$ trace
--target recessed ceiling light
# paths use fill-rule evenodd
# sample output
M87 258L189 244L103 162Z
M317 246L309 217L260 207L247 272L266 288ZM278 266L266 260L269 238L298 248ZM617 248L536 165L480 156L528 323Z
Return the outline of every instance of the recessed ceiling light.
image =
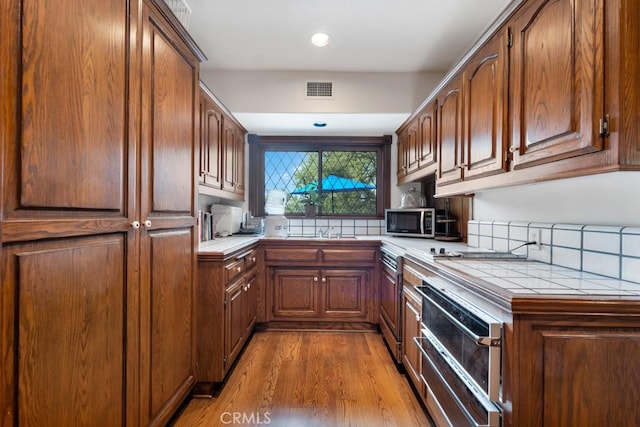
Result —
M330 41L330 37L328 34L319 32L320 33L315 33L311 36L311 40L312 44L318 47L323 47L328 45Z
M316 122L312 124L314 125L312 126L320 128L328 126L326 122Z

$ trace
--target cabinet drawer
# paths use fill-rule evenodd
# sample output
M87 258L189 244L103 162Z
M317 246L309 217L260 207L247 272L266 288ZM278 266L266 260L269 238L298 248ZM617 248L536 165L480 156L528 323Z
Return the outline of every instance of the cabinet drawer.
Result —
M238 259L234 259L226 263L224 267L225 271L225 283L229 283L242 274L244 270L244 266L245 262L243 257Z
M319 260L320 251L319 249L303 248L288 249L282 248L269 248L265 250L265 261L292 261L296 262L301 261L306 261L315 262Z
M256 265L257 261L257 250L253 249L246 253L245 253L243 257L244 261L244 271L248 271Z
M361 249L346 248L342 249L322 249L323 262L336 262L340 263L356 261L359 262L374 263L376 259L376 249Z

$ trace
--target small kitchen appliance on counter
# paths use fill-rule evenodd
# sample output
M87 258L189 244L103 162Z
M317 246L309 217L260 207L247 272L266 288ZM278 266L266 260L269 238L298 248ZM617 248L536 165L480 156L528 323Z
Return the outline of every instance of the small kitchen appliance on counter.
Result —
M213 216L214 228L217 235L224 237L231 235L240 231L242 220L242 208L219 204L213 204L211 207L211 212Z

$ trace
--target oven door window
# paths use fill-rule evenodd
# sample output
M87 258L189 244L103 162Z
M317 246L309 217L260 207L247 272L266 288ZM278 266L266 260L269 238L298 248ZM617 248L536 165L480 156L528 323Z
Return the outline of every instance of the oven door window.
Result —
M490 348L476 345L475 340L466 334L460 329L429 299L425 298L423 302L423 322L425 326L448 351L473 379L486 395L490 394L488 385ZM473 327L475 334L482 336L487 336L489 332L488 328L468 316L463 321L469 326ZM458 318L465 315L461 313L456 313L451 307L447 307ZM436 294L429 297L437 298ZM470 326L470 322L476 324ZM442 305L442 301L437 301Z

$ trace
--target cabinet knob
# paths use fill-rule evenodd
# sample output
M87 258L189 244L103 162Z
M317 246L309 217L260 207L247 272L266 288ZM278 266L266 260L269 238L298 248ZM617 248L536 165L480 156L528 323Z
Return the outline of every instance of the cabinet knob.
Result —
M420 315L416 315L416 320L418 323L421 319L421 316Z
M316 282L318 281L318 278L316 277L314 277L313 281Z
M324 282L326 282L326 277L323 277L321 281Z
M256 257L252 257L252 262L256 262Z
M139 221L133 221L131 224L131 226L135 229L139 229L141 225Z
M236 268L238 273L239 272L241 271L241 267L239 266Z
M245 292L248 291L248 287L246 286L243 288Z
M517 146L511 146L509 147L509 151L510 153L514 153L518 151L519 151L519 147Z
M251 284L250 282L247 286L247 289L250 289L251 288Z
M150 228L152 226L152 222L150 220L146 220L144 223L145 227Z

